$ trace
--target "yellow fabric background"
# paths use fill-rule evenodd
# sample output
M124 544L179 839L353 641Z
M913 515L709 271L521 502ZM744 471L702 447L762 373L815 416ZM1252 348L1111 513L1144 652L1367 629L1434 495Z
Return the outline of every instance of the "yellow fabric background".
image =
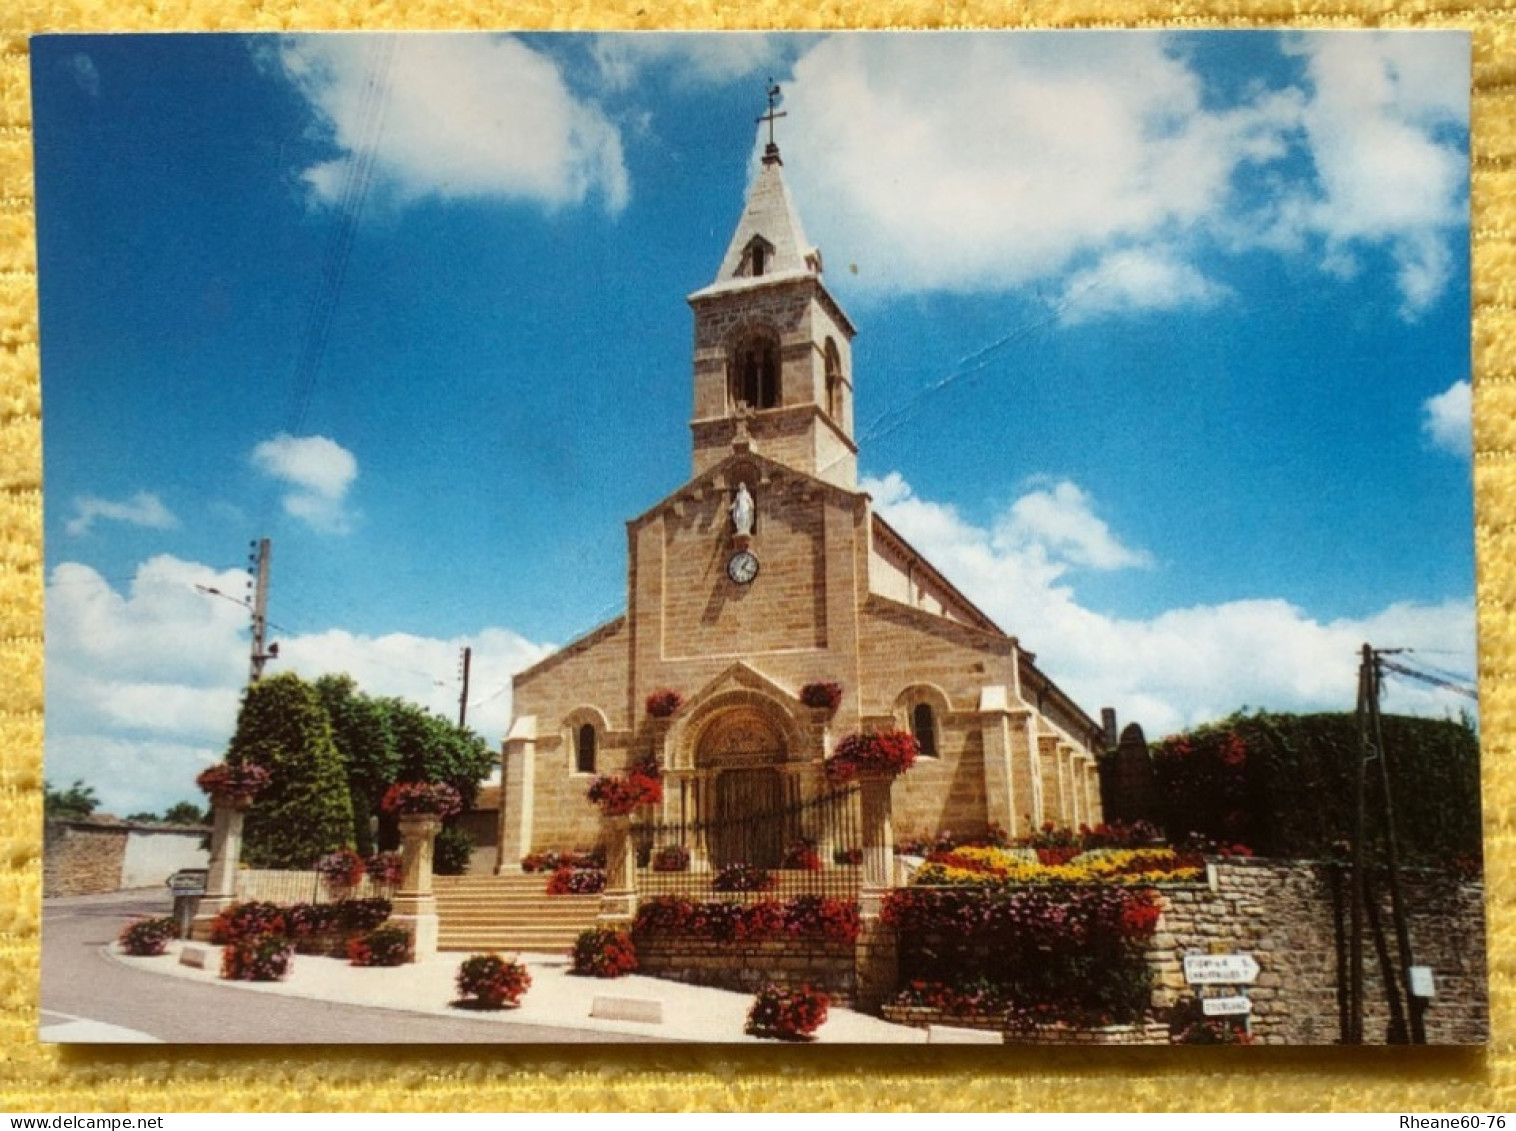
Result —
M1516 1005L1511 988L1516 959L1516 851L1508 812L1516 797L1516 565L1516 425L1516 5L1506 0L1440 4L1419 0L1036 0L1019 4L762 0L739 9L691 0L603 0L559 8L524 0L497 7L475 0L408 0L407 5L353 0L103 0L7 0L0 4L0 1110L80 1112L289 1110L1139 1110L1420 1110L1462 1113L1516 1110ZM1487 1050L1198 1049L1107 1051L960 1048L482 1047L434 1048L60 1048L36 1042L43 719L41 466L27 34L39 31L492 28L1139 26L1454 27L1473 31L1473 208L1475 460L1493 1041Z

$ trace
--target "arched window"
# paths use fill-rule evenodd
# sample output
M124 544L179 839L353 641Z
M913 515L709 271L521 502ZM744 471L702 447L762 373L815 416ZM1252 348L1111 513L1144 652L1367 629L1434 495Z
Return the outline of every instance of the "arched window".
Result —
M735 403L757 409L773 408L779 403L779 360L777 343L766 335L753 335L743 340L734 353L732 368L732 398Z
M919 702L912 707L910 715L911 731L919 744L921 757L938 758L935 717L931 703Z
M586 722L579 726L575 734L575 769L577 773L592 774L596 772L597 731L593 724Z
M840 355L834 339L827 338L824 354L826 403L828 415L835 421L841 423L843 419L843 381Z

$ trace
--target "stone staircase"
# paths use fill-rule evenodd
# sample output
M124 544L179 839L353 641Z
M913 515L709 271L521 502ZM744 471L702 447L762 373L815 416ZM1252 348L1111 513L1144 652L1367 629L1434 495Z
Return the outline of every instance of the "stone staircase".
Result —
M547 874L437 876L432 880L439 918L439 950L474 952L501 951L544 953L568 953L580 931L594 926L601 902L600 895L546 896Z

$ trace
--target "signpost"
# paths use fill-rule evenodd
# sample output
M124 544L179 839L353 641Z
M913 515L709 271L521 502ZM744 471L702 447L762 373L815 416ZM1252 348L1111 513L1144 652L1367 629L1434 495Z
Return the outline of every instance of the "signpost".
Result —
M1202 955L1186 955L1183 961L1185 980L1192 985L1252 985L1262 969L1250 953Z
M185 869L171 875L166 883L174 898L174 915L180 938L190 938L191 925L201 897L205 895L208 876L208 869Z
M1244 1016L1251 1013L1251 1001L1246 996L1235 995L1233 996L1210 997L1201 999L1202 1009L1205 1016Z

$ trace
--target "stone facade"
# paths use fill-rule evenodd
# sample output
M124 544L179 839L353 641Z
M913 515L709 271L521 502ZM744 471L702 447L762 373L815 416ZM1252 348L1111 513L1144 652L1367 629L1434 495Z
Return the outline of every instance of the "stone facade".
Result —
M849 732L893 727L916 732L925 756L895 787L895 824L902 836L983 833L993 825L1019 835L1043 824L1098 823L1102 810L1093 753L1102 747L1102 728L1038 669L1030 653L979 610L878 515L857 482L853 421L852 324L822 280L820 253L806 241L774 151L767 155L714 283L688 297L694 313L692 479L627 524L627 612L515 677L514 722L505 744L499 801L498 870L510 870L527 852L590 847L599 839L597 812L584 795L594 777L652 758L664 772L664 820L702 823L794 804L826 789L820 764ZM803 687L815 681L840 684L843 700L833 713L802 704ZM661 690L679 691L684 705L668 719L651 718L643 704ZM754 502L751 527L733 520L731 505L743 487Z

